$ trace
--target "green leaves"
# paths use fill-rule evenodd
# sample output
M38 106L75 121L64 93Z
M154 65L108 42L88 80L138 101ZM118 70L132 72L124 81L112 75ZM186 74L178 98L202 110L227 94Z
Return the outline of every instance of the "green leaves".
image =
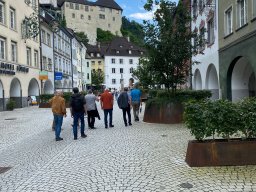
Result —
M247 138L256 138L256 99L247 98L237 103L233 103L229 101L225 100L221 100L213 101L209 100L197 101L191 101L186 103L185 108L184 117L184 121L186 125L190 130L192 135L194 135L197 140L202 140L206 138L211 136L214 138L215 135L219 136L228 140L236 135L242 134L242 137Z

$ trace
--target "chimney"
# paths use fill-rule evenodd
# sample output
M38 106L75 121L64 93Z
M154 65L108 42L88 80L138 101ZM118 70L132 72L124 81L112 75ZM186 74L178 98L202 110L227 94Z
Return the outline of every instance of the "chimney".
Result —
M130 37L128 35L127 38L128 42L130 42Z
M97 45L100 50L101 47L100 42L97 42Z

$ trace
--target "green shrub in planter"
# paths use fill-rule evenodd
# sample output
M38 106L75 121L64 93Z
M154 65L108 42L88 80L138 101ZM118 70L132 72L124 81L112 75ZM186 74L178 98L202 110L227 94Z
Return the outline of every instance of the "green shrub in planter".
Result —
M256 98L247 98L242 100L238 103L239 109L238 113L238 117L240 117L240 124L241 128L240 130L244 135L247 138L256 138Z
M8 111L9 110L14 110L16 104L14 100L10 99L7 103L6 106Z
M48 103L50 99L55 95L53 94L42 94L38 97L40 98L40 103Z
M214 135L216 134L221 137L229 140L230 138L243 133L242 137L247 138L256 138L256 99L245 99L237 103L233 103L230 101L224 100L210 101L212 100L192 101L185 103L184 117L184 121L186 125L190 130L191 134L194 135L197 140L202 140L208 137L212 136L214 140Z
M151 98L155 98L157 95L157 93L158 91L154 89L148 91L149 95Z

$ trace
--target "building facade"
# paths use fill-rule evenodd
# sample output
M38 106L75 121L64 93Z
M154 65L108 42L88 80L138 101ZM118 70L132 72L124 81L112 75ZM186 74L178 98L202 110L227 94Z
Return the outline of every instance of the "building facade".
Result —
M39 76L40 66L39 62L40 50L39 51L40 43L39 45L38 27L34 30L28 26L31 24L38 25L38 7L37 0L27 1L1 0L0 3L0 110L6 109L6 103L11 99L15 101L15 107L23 107L28 106L27 97L30 96L39 96L41 88L41 84L39 80Z
M128 87L129 85L129 79L133 77L132 76L133 70L137 68L139 63L139 59L145 55L145 50L135 45L129 41L129 37L128 39L124 37L117 37L111 42L106 51L104 58L104 82L106 86L106 87L114 89L121 90L124 86Z
M73 72L72 53L72 39L73 37L66 28L60 27L58 32L54 33L54 72L55 76L54 81L54 89L56 90L57 89L65 91L63 92L68 92L72 90L74 83L73 78L74 70Z
M219 1L219 44L220 48L219 52L220 56L220 77L221 89L223 97L231 100L236 101L242 98L256 95L256 84L255 80L256 64L256 57L255 53L256 47L256 1L252 0L226 0L224 1Z
M196 55L193 55L192 59L192 63L198 63L193 65L192 66L192 88L195 90L199 90L206 89L212 91L212 99L219 99L221 95L219 89L220 91L219 80L219 54L218 49L219 51L218 30L218 0L207 1L203 0L191 0L192 9L191 11L192 17L191 30L198 33L201 36L203 44L201 47L198 47L198 51Z
M83 32L87 35L90 44L96 44L97 32L97 28L100 28L104 30L109 31L114 34L121 36L121 31L120 33L122 22L122 8L113 0L97 0L96 2L80 0L58 0L58 4L61 10L62 16L65 17L68 28L72 28L76 32Z

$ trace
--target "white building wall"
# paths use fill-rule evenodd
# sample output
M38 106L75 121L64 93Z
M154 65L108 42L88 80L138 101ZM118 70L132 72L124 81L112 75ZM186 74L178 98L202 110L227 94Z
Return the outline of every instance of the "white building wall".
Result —
M207 23L209 19L210 10L214 11L214 44L210 45L207 45L207 41L205 47L203 51L202 50L203 54L199 54L192 57L192 63L199 62L199 64L193 64L192 67L192 88L194 89L198 89L198 86L196 84L196 80L198 83L198 77L194 76L197 74L195 74L196 70L199 70L201 75L202 85L202 89L210 89L212 92L214 100L215 99L219 98L219 92L220 94L219 87L219 55L218 51L219 47L218 39L219 41L218 32L218 0L213 0L213 4L212 5L214 6L206 6L201 14L197 10L197 18L192 21L191 30L194 31L196 27L197 28L199 33L200 29L200 25L201 27L205 22L204 26L206 30L205 35L205 36L206 42L208 36L207 31ZM214 83L213 72L215 67L217 74L217 82L215 82ZM193 0L191 0L192 7L194 7L193 4ZM192 11L192 18L193 16L193 9ZM199 6L197 6L197 9L199 9ZM217 87L216 88L216 83L217 83Z
M132 74L130 71L131 68L135 69L138 67L139 61L139 57L118 56L105 56L104 64L105 63L104 69L105 75L104 73L105 78L104 79L104 84L109 88L115 88L119 90L121 90L121 86L120 79L123 78L124 87L128 87L129 85L129 79L132 78ZM116 79L116 84L112 83L112 79ZM123 68L123 74L120 73L120 68ZM120 64L120 59L123 59L123 64ZM115 73L112 73L112 68L115 68ZM134 61L133 62L133 64L129 64L130 60ZM112 59L115 59L115 63L112 63Z

